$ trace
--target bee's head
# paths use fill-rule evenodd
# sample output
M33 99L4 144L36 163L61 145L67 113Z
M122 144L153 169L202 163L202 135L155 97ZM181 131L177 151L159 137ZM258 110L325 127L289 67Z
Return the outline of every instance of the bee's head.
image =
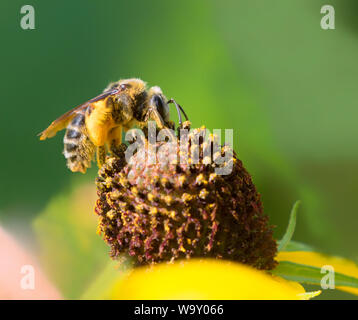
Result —
M155 106L158 112L166 124L170 119L169 108L169 107L167 103L167 100L162 91L160 87L156 86L149 88L148 94L150 101L149 100L150 105Z
M162 119L166 125L170 120L169 109L166 98L163 94L161 89L157 86L151 87L147 92L146 83L140 79L136 78L126 79L120 80L116 82L110 83L104 91L105 92L110 90L117 89L118 91L115 99L119 102L120 100L122 104L128 105L132 105L139 119L144 119L149 106L155 107Z

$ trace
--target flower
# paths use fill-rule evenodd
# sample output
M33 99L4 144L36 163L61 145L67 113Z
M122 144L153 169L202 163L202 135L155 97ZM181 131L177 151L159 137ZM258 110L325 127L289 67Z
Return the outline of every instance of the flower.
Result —
M137 268L131 272L123 279L116 281L109 289L102 298L109 299L194 299L212 300L214 299L225 300L229 300L238 299L242 300L273 299L308 299L318 295L320 291L310 293L306 293L304 289L299 283L295 282L287 281L281 278L273 276L243 264L215 259L189 259L191 260L179 261L172 264L161 263L154 266Z
M189 144L184 147L175 145L174 153L171 144L162 142L154 146L147 144L144 152L138 152L132 156L126 165L123 160L125 155L107 158L105 165L101 168L96 182L99 196L95 210L99 217L99 229L105 240L111 247L111 255L115 258L125 252L134 257L137 264L141 265L194 257L222 258L247 264L259 269L271 269L275 267L276 243L272 236L272 228L268 223L268 217L264 215L261 200L250 175L229 146L219 146L218 152L205 153L206 148L214 149L215 136L211 136L207 142L196 138L205 132L203 128L195 130L188 135ZM217 169L232 164L232 172L225 175L216 174ZM156 162L152 164L148 162L149 151L154 151L157 157ZM218 165L215 158L229 154L227 162ZM188 161L177 161L185 157ZM198 162L193 161L196 154ZM173 155L178 156L173 162Z

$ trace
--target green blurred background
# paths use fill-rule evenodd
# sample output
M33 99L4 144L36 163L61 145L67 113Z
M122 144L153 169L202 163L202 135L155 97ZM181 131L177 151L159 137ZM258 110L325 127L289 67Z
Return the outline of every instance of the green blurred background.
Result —
M51 230L39 232L32 222L46 219L60 225L61 215L71 216L71 212L49 213L52 203L58 199L67 199L76 186L94 180L96 169L92 168L87 175L73 174L66 168L63 154L62 133L50 140L41 143L36 135L62 113L100 93L107 84L120 78L140 77L151 85L159 85L168 97L174 97L186 110L194 126L205 125L209 128L233 128L235 149L252 175L263 200L265 210L274 226L276 237L280 239L286 227L290 209L296 199L302 200L294 239L313 245L321 251L358 259L357 253L358 131L357 86L358 66L357 59L358 45L357 0L351 0L270 0L253 0L109 1L30 1L7 0L0 3L1 65L1 132L2 142L0 198L0 223L13 232L29 247L40 248L40 242L54 234ZM34 5L36 17L36 30L20 29L20 7L26 4ZM336 12L336 30L322 30L320 9L323 4L332 4ZM107 249L93 229L94 241L105 258ZM75 297L81 289L74 293L68 283L67 297ZM78 269L84 266L78 256Z

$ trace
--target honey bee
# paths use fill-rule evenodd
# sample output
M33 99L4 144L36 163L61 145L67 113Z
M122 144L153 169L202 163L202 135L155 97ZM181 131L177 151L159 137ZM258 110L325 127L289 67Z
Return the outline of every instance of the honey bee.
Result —
M57 132L66 128L66 132L64 138L64 155L67 161L68 168L73 172L80 172L85 173L90 166L95 154L97 155L97 163L100 168L104 162L107 151L114 154L122 142L122 130L127 131L135 126L142 128L146 127L149 120L154 121L159 129L174 129L174 122L170 120L169 113L169 103L174 103L177 109L179 120L179 126L182 123L180 111L183 112L184 116L188 119L182 107L176 103L174 99L167 100L158 85L147 89L145 82L139 79L134 78L130 79L126 79L111 83L100 95L82 104L67 112L51 123L49 127L39 134L41 140L55 136ZM173 133L168 132L173 136Z

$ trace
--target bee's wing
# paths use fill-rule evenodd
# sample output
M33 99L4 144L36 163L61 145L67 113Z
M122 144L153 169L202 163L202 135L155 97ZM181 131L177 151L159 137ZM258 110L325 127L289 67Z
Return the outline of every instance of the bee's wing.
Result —
M118 93L119 89L114 89L105 92L98 96L90 100L85 103L80 105L69 111L64 114L57 119L52 122L48 128L47 128L39 134L40 138L40 140L45 140L46 138L50 138L56 135L57 132L67 127L68 123L74 118L76 114L83 112L91 103L101 100L111 95Z
M84 109L88 106L87 102L86 104L81 105L67 112L57 119L52 122L48 128L47 128L39 134L40 138L40 140L45 140L46 138L50 138L56 135L57 132L67 127L68 123L73 119L78 112Z

